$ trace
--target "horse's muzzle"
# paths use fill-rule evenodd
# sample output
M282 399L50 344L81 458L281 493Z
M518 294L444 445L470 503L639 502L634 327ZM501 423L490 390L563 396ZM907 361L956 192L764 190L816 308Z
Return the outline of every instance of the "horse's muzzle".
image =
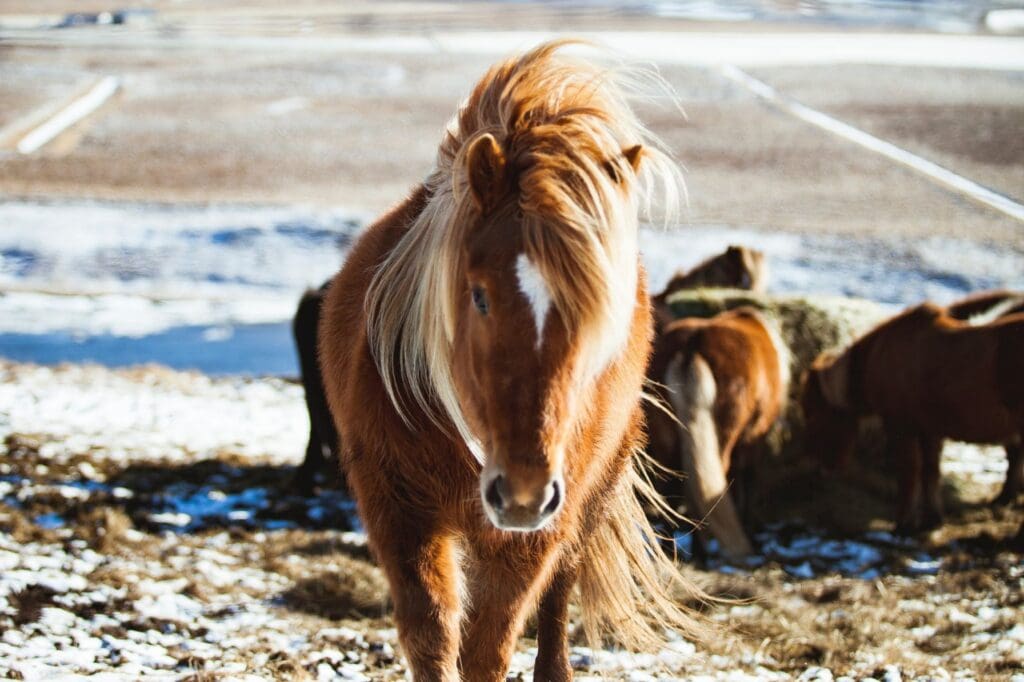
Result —
M548 480L544 485L516 488L504 474L498 473L482 486L483 504L488 517L498 529L511 531L528 532L541 529L554 517L561 507L564 499L564 482L558 477Z

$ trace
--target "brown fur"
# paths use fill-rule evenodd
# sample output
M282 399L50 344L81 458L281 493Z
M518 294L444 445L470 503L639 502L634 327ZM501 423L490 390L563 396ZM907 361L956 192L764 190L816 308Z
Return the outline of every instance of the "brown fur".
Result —
M648 408L650 435L649 453L663 466L674 471L681 468L689 483L689 497L697 516L705 518L727 555L742 556L752 550L726 485L752 466L761 442L782 411L788 388L788 357L760 314L749 308L739 308L708 319L686 318L671 323L658 338L648 374L664 401L671 405L679 424L654 407Z
M901 530L914 531L941 523L939 459L943 440L948 438L977 443L999 443L1005 445L1010 465L999 501L1012 501L1021 490L1022 474L1021 442L1024 424L1024 314L1007 315L984 325L972 325L953 318L944 309L925 303L897 315L863 336L841 353L818 357L804 380L802 402L807 420L807 446L842 463L853 449L857 417L876 414L883 419L890 455L900 468L897 521Z
M504 680L516 639L528 614L539 604L536 680L571 679L566 639L567 607L574 586L579 583L587 632L612 635L627 644L655 646L667 626L697 635L703 627L667 595L673 582L701 596L651 544L652 531L639 509L633 453L644 444L639 399L651 341L650 311L635 246L636 194L642 173L667 169L665 157L645 145L642 164L634 143L645 136L619 101L607 74L590 65L566 62L555 54L559 44L550 44L494 67L476 87L443 141L434 173L410 197L367 229L328 290L320 331L321 361L329 403L343 442L342 460L372 547L389 580L402 647L416 680ZM541 330L516 278L521 256L533 263L550 289L552 305ZM623 339L610 355L605 344Z
M681 290L711 287L736 288L763 293L767 283L767 267L763 252L748 247L731 245L723 253L705 260L688 271L679 271L671 279L663 291L654 298L659 301L665 301L674 293Z

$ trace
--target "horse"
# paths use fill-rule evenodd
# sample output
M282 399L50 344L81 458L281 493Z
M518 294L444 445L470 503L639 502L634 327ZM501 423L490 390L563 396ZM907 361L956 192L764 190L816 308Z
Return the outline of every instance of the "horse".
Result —
M758 250L742 246L730 245L724 252L701 262L690 270L676 272L662 292L654 297L655 303L666 303L668 298L674 293L681 290L710 287L720 287L750 290L756 293L763 293L766 288L768 273L764 253Z
M652 404L647 409L650 441L647 452L662 466L670 470L683 468L692 515L706 520L711 532L719 541L725 555L735 559L753 552L728 486L735 480L747 479L763 445L763 440L784 409L789 383L789 351L773 326L753 308L740 307L709 318L684 318L670 323L657 338L648 374L659 398L672 407L674 419ZM737 491L745 502L750 493L748 484Z
M952 317L947 310L927 302L890 318L838 353L825 353L814 360L803 381L801 403L805 414L807 447L816 448L822 457L831 452L827 465L842 466L849 458L855 440L859 416L880 415L886 433L886 451L899 468L897 526L901 532L911 533L940 525L942 517L939 464L943 440L948 438L977 443L996 443L1004 445L1008 460L1007 477L996 503L1015 500L1024 481L1024 457L1022 451L1024 425L1024 314L1008 314L978 326ZM952 306L960 315L971 306Z
M337 463L339 437L328 407L317 351L317 336L327 282L318 289L304 292L293 318L292 328L300 367L300 377L303 385L305 402L310 423L310 433L303 461L293 476L290 487L298 494L309 496L314 490L318 474L328 470L327 462ZM340 482L342 490L347 488L342 474ZM340 466L335 466L335 471L341 472Z
M653 493L636 466L645 441L640 397L652 338L651 312L637 246L638 215L652 187L678 188L679 171L634 115L615 71L566 55L557 41L494 65L476 85L443 135L434 169L408 197L365 230L326 292L319 334L320 360L329 407L340 435L341 459L372 549L389 582L399 640L415 680L504 680L517 638L529 613L537 611L536 680L571 680L567 640L568 604L578 583L584 630L594 643L607 633L628 647L657 647L669 628L699 639L709 625L669 593L678 589L696 599L707 598L659 551L636 490Z
M310 433L304 459L292 478L291 487L297 494L308 495L314 491L317 476L328 468L328 463L337 464L338 437L328 410L317 358L316 340L322 302L329 281L316 290L309 290L302 296L293 321L293 333L300 362L301 375L310 423ZM673 318L665 300L671 293L688 287L714 286L763 290L766 277L766 267L763 253L743 246L729 246L726 251L699 264L687 273L678 273L662 293L652 297L657 315L665 317L665 324Z

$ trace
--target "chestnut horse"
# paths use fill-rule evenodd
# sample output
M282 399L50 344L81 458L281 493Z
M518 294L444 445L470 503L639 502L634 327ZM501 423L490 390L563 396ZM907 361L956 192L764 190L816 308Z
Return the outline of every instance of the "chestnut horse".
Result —
M585 630L596 638L606 632L629 646L654 646L669 628L698 636L705 625L668 595L671 584L703 597L659 550L635 492L644 479L635 469L634 455L644 444L641 392L651 343L651 314L637 247L638 211L647 187L678 187L678 169L653 143L628 106L615 73L558 52L561 43L551 43L494 66L475 87L444 135L433 172L408 198L365 231L327 291L320 331L320 355L328 401L342 440L341 457L374 553L388 578L402 648L416 680L504 680L518 634L530 612L537 608L537 680L571 679L566 632L571 592L578 583Z
M806 441L823 455L829 452L840 465L848 458L855 441L858 416L874 414L882 417L889 454L900 469L897 520L899 530L907 532L930 528L942 522L939 463L943 440L948 438L977 443L999 443L1005 446L1009 462L1006 481L997 501L1012 501L1021 490L1024 462L1021 449L1024 429L1024 314L1006 315L986 324L973 325L950 316L946 309L924 303L899 314L870 331L840 353L819 355L806 375L801 399L807 422ZM952 306L953 310L962 314L971 306Z
M658 337L648 374L661 398L670 405L678 423L655 407L647 407L650 438L648 451L659 464L672 471L681 468L686 478L690 515L705 520L727 556L737 558L753 551L728 488L738 477L747 478L765 437L783 410L789 385L789 352L776 331L755 309L743 307L721 313L710 319L686 318L671 322ZM739 493L745 501L751 491L740 485Z
M666 303L670 295L681 290L709 287L717 287L743 289L761 293L765 291L768 276L764 253L758 250L742 246L729 245L725 252L701 262L688 271L679 271L674 275L661 293L653 297L655 303Z

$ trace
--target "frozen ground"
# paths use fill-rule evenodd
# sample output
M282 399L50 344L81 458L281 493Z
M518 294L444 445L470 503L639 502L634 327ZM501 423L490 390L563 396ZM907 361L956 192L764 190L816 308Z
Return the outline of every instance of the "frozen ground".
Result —
M153 362L215 374L297 374L288 323L304 288L319 286L340 266L347 248L369 216L346 211L292 207L219 206L199 207L128 203L7 201L0 208L0 290L0 357L33 362L90 361L122 366ZM669 231L644 230L641 243L653 290L661 287L676 268L688 267L736 242L765 250L771 263L771 289L778 292L842 294L868 298L897 307L931 299L942 303L974 290L996 287L1024 288L1024 251L951 237L851 239L832 235L791 234L709 225L685 225Z
M300 387L277 379L219 378L158 368L112 370L96 366L41 367L0 362L0 434L6 454L0 463L0 678L61 679L87 674L103 680L164 679L240 679L399 680L404 676L382 577L369 558L349 501L328 489L310 498L291 496L284 485L305 444ZM573 648L577 679L826 679L841 675L895 679L1005 679L1024 670L1023 548L1009 540L1023 518L1018 509L995 513L983 506L954 510L944 530L918 540L897 539L882 527L850 538L779 524L757 535L762 553L741 567L714 561L715 572L685 570L714 593L750 600L713 609L711 616L735 632L699 649L682 640L663 651L640 655ZM1001 454L951 452L948 457L971 465L951 468L946 474L991 493ZM516 656L513 673L529 680L535 643L528 632Z

